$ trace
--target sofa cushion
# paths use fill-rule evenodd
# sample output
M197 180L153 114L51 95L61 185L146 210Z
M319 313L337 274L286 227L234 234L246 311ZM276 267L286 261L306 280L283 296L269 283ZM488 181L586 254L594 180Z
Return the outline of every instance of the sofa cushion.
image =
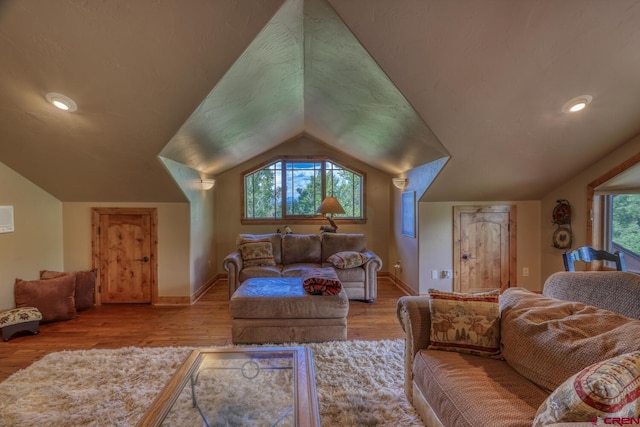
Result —
M357 268L343 269L336 269L336 273L338 277L343 284L343 285L347 282L363 282L366 280L365 275L366 277L365 270L361 267L355 267ZM332 265L327 263L322 265L324 267L328 267Z
M512 367L522 375L549 391L554 390L568 378L585 368L600 361L634 351L640 348L640 320L634 320L605 310L575 302L561 301L534 293L521 288L509 288L500 296L501 316L501 345L502 355Z
M58 278L42 280L27 281L17 278L14 285L15 304L17 308L24 307L35 307L41 312L42 316L41 323L69 320L75 317L77 313L75 307L75 275L67 275Z
M480 293L462 293L446 292L429 289L429 304L431 319L431 327L429 349L456 351L486 356L494 356L500 352L499 315L499 290Z
M591 365L568 379L555 390L539 408L533 425L537 427L560 422L589 421L599 417L604 418L624 417L633 418L640 418L640 350L619 356Z
M86 271L64 272L45 270L40 271L40 279L48 279L60 277L67 275L75 275L75 293L74 297L76 310L81 311L91 309L95 303L95 286L97 278L97 270L95 269Z
M309 293L313 295L336 295L341 291L342 285L335 271L331 266L327 268L316 268L305 271L301 276L303 288Z
M536 410L549 394L520 375L502 360L455 352L447 352L428 350L421 350L416 355L413 362L414 381L444 426L469 427L530 427Z
M269 239L261 239L257 240L244 240L238 244L238 248L242 256L243 261L243 265L248 267L253 266L275 266L276 264L273 254L272 244Z
M249 240L263 240L267 239L271 242L272 246L273 257L276 264L282 264L282 237L280 233L271 233L267 234L241 234L237 237L236 242L237 247L242 241Z
M366 250L366 236L362 234L332 233L322 233L322 252L321 257L323 262L336 253L346 251L351 251L362 252Z
M256 266L246 267L242 269L239 273L239 285L243 282L248 279L258 277L282 277L282 265L277 265L275 266Z
M322 265L315 263L293 263L295 264L283 265L282 272L282 277L300 277L306 271L313 268L318 268Z
M631 318L640 319L640 307L635 298L628 298L627 295L637 295L640 291L640 275L635 273L618 271L582 271L578 272L557 272L548 277L544 284L543 295L558 299L580 302L587 305L593 305Z
M288 234L283 236L282 241L283 261L283 265L299 263L312 263L321 264L321 243L320 236L313 234Z
M355 251L343 251L334 254L327 258L327 261L335 267L339 269L348 269L362 266L369 259L367 255L363 253Z

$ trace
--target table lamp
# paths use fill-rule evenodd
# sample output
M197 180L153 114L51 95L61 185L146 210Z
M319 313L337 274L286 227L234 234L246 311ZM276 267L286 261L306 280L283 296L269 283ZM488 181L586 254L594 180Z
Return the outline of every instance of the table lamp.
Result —
M338 227L332 218L334 214L341 214L345 213L344 209L339 202L335 197L326 197L322 202L320 206L316 212L325 215L331 226L322 226L321 229L326 232L337 232Z

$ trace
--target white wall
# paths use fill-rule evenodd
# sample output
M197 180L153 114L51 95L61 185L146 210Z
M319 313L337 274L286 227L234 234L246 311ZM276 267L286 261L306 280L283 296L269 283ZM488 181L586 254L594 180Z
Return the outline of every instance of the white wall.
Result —
M542 283L540 273L541 262L540 257L541 246L540 235L540 201L518 201L514 202L504 201L470 201L466 202L425 202L419 204L420 237L419 268L419 294L426 294L429 288L434 288L446 291L453 291L453 279L431 279L431 270L453 270L453 206L506 205L515 205L517 209L517 254L517 283L510 285L523 287L535 291L541 290ZM529 276L524 277L522 273L525 267L529 269Z
M116 207L157 208L158 218L158 296L187 296L191 295L190 264L190 212L189 203L115 203L93 202L65 202L63 206L64 264L65 271L85 270L92 267L91 253L91 207Z
M571 204L572 212L573 249L585 245L587 241L587 220L591 206L587 206L587 185L640 152L640 136L637 136L606 156L546 195L541 201L541 233L542 244L541 259L542 279L546 280L548 276L555 272L564 270L562 258L564 250L553 248L552 243L552 235L556 227L552 223L552 212L557 200L566 199Z
M14 283L16 278L27 280L37 279L41 269L60 270L63 266L62 203L58 200L0 162L0 206L14 206L14 232L0 234L0 309L8 309L14 307Z
M419 201L423 196L446 162L446 157L428 164L422 165L406 173L407 185L404 189L400 190L392 186L392 197L393 205L391 209L392 213L391 232L392 238L389 242L389 259L390 265L389 270L402 282L416 293L420 291L420 281L419 277L420 265L420 240L425 225L419 216ZM416 238L402 235L402 212L401 205L402 193L412 191L416 192ZM396 270L391 267L396 261L400 261L401 270Z
M215 196L216 186L209 190L203 190L200 183L201 177L199 172L172 160L163 158L161 160L189 200L190 204L190 285L191 296L212 277L219 272L215 242L216 236L215 203Z

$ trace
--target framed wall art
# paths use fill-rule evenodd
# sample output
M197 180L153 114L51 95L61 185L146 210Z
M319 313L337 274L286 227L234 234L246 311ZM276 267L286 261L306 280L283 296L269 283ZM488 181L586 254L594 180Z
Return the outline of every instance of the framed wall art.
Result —
M416 236L416 220L415 197L415 191L402 192L401 209L401 219L402 233L403 235L415 238Z

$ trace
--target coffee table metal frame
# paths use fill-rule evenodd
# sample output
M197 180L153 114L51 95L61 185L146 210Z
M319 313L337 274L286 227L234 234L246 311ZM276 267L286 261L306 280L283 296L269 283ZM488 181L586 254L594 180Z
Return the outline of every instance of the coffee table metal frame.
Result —
M198 405L195 393L193 389L202 363L209 355L222 353L247 355L247 363L252 363L252 357L260 357L260 355L290 355L293 363L293 374L294 404L291 409L294 413L296 426L320 427L320 420L316 389L312 349L303 347L231 347L227 348L197 349L191 352L169 381L137 424L137 427L160 426L189 381L192 391L193 407L197 408L207 426L208 421ZM288 412L281 416L278 422L288 414Z

